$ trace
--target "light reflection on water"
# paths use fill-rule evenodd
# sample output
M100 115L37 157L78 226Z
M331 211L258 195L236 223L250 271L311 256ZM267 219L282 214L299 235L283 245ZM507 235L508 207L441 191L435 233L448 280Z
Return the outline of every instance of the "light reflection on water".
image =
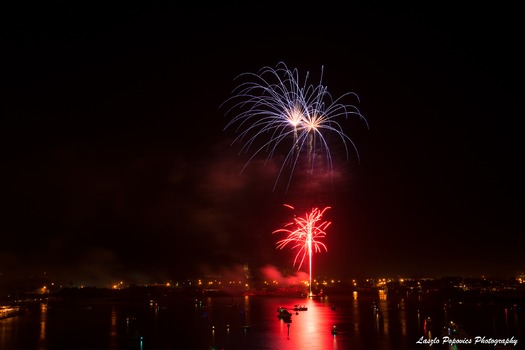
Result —
M332 335L331 330L333 326L337 324L335 313L329 306L313 299L297 300L292 299L290 300L281 300L282 306L292 308L296 304L306 305L307 311L292 311L291 323L287 324L282 320L278 319L277 322L270 322L274 327L267 336L274 339L268 339L268 343L272 345L276 349L282 349L286 347L297 349L337 349L337 336ZM277 312L274 312L275 317Z
M514 337L523 342L523 314L515 308L495 305L429 302L421 298L389 297L383 294L375 295L359 295L355 294L346 296L330 296L319 299L266 296L212 297L197 299L158 300L152 304L148 301L130 304L102 302L89 304L84 303L42 303L28 315L19 315L0 321L0 349L25 350L49 350L65 348L78 349L137 349L141 350L156 349L308 349L317 350L369 349L388 350L429 348L423 345L415 345L420 336L440 336L441 325L451 319L462 322L473 335L484 335L488 337ZM291 323L277 317L277 307L286 307L292 312ZM307 311L293 311L294 304L307 306ZM426 322L431 315L435 327L428 329ZM456 346L457 350L469 347ZM337 334L331 333L335 326Z
M41 303L40 306L40 328L39 343L38 349L41 350L45 350L47 349L46 340L46 336L47 314L47 308L48 304L46 303Z

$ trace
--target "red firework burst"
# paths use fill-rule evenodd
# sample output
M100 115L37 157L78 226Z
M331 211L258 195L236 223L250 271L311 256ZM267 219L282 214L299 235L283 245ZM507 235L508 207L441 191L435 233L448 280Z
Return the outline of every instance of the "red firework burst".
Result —
M299 249L294 259L293 267L299 262L298 270L300 269L307 255L309 259L310 291L311 294L312 264L312 252L319 252L323 249L327 251L326 245L318 240L326 236L326 229L330 226L331 222L326 221L322 221L322 217L326 210L330 209L330 206L323 209L314 208L302 217L294 217L293 221L286 224L283 228L275 230L271 233L286 233L287 237L277 242L277 248L282 249L291 243L293 249ZM285 204L286 207L294 209L292 206Z

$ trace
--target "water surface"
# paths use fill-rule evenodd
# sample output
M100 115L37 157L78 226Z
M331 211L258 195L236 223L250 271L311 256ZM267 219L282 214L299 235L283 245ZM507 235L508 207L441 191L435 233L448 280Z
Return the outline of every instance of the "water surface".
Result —
M172 297L161 300L120 301L116 302L85 300L72 302L62 301L42 303L32 307L30 313L0 320L0 349L12 350L97 349L140 349L286 349L337 350L349 349L382 350L443 348L464 349L514 349L525 348L525 323L522 305L472 302L443 302L436 298L417 296L394 296L380 294L329 296L320 299L270 296L254 296ZM424 345L416 343L420 339L442 339L443 326L452 320L459 324L468 337L482 336L500 339L512 337L518 341L517 346L472 345L446 346L442 344ZM278 318L277 307L286 307L293 313L290 321ZM295 305L307 306L307 311L293 311Z

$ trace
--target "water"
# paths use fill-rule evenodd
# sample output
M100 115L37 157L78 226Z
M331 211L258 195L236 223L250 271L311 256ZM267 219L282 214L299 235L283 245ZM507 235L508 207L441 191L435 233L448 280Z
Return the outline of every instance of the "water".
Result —
M145 350L156 349L285 349L337 350L354 349L377 350L418 349L525 349L525 313L522 305L485 302L443 302L436 298L416 296L394 296L382 294L329 296L319 299L267 296L206 297L197 299L188 297L116 302L87 300L72 302L57 301L38 304L32 308L30 313L0 320L0 350L107 349L111 350L130 349ZM450 346L442 343L442 326L453 319L464 328L468 339L474 340L476 336L498 339L514 337L519 343L500 346L475 344ZM286 307L292 312L291 323L277 317L277 307ZM416 343L420 338L441 340L440 344L426 345ZM307 311L293 311L294 304L307 306ZM426 320L431 316L432 326ZM331 333L335 326L337 334Z

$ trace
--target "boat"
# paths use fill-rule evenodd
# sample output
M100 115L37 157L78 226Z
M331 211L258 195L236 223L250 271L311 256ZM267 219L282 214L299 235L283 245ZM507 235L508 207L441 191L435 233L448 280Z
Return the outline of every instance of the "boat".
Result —
M277 310L278 314L277 317L284 320L290 320L292 315L286 308L280 307Z
M309 309L306 306L302 305L294 305L294 306L293 310L296 311L306 311Z

